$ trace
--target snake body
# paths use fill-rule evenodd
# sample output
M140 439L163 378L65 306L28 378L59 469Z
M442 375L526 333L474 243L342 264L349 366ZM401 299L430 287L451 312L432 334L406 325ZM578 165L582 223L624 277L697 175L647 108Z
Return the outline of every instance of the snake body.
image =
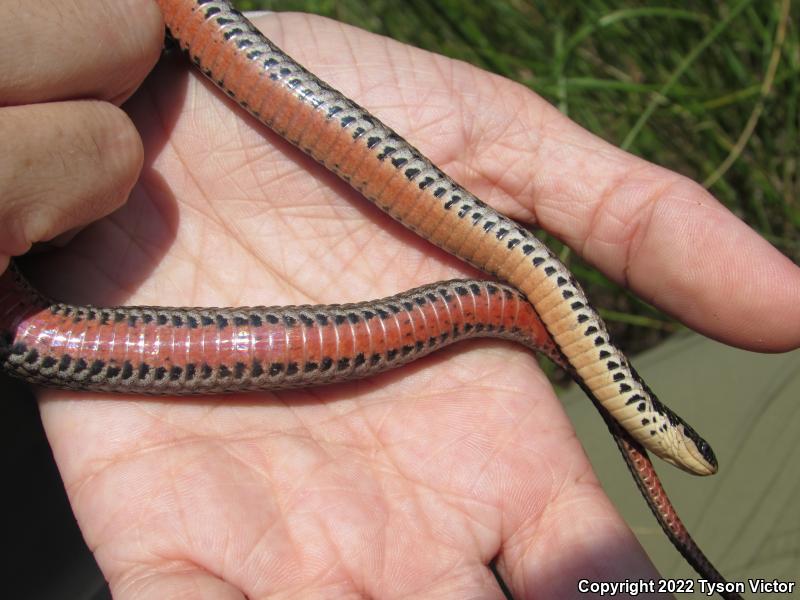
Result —
M320 80L279 49L224 0L158 0L168 29L206 76L265 125L333 171L389 215L434 244L520 290L531 303L575 373L602 405L634 438L659 457L695 474L715 473L718 464L709 445L677 415L661 403L645 385L620 350L612 344L607 328L568 269L554 257L548 248L523 227L492 209L441 171L418 150L360 106Z
M0 277L0 332L15 332L0 355L0 363L6 371L26 380L54 387L113 392L178 395L219 393L312 386L366 377L403 365L458 341L478 337L508 338L560 361L558 352L531 305L518 291L506 285L483 281L455 280L424 286L384 299L344 305L218 308L122 307L102 308L55 303L42 296L13 268Z
M149 307L94 308L53 303L28 286L14 270L0 279L0 365L8 372L34 382L62 387L120 392L187 394L314 385L368 375L403 364L459 339L482 336L511 339L544 352L569 371L600 410L644 496L669 538L694 568L709 581L725 582L691 539L662 488L644 449L696 475L715 473L718 464L710 447L691 427L658 400L610 338L607 328L568 269L531 233L466 191L390 128L296 63L223 0L157 0L169 31L205 75L260 121L337 174L388 214L434 244L513 286L471 281L437 283L380 301L341 306L208 309Z

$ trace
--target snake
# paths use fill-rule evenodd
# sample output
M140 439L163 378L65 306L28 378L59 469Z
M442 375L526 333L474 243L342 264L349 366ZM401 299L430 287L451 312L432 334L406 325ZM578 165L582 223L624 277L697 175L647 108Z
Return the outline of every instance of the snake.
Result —
M354 304L315 306L205 308L76 306L54 302L31 286L13 263L0 280L0 366L5 372L36 384L89 391L181 395L311 386L364 377L410 362L457 341L477 337L507 338L546 355L571 374L599 411L616 442L639 489L670 541L699 574L710 582L727 583L690 536L661 484L646 451L692 474L711 475L719 466L710 444L653 393L612 339L604 322L568 268L528 229L493 209L457 183L386 124L304 68L268 39L226 0L158 0L169 35L208 79L259 121L343 179L376 206L420 236L495 278L497 282L462 280L434 283L384 299ZM724 598L738 598L738 594L722 592Z

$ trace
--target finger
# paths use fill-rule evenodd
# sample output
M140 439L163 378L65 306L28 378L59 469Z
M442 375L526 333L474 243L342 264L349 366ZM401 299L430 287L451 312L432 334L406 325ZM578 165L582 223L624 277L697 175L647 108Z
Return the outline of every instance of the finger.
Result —
M656 580L659 575L633 534L609 502L592 474L586 481L563 486L563 494L552 500L537 522L526 523L507 540L498 559L498 569L515 598L562 598L595 597L597 591L587 587L589 582L610 582ZM587 595L588 590L596 593Z
M124 111L108 103L96 101L71 101L0 109L0 138L3 142L3 158L0 162L0 258L24 254L34 242L49 240L62 233L106 215L122 204L136 181L143 159L142 143L136 130Z
M784 351L800 344L800 269L694 182L632 156L595 138L558 114L548 129L554 132L529 156L533 171L545 174L535 178L527 191L519 195L520 202L530 206L543 226L557 235L611 277L696 330L727 343L759 351Z
M0 71L0 105L5 105L88 97L106 100L119 104L135 90L158 59L163 41L163 25L156 4L148 0L73 0L65 4L62 0L9 0L3 4L3 18L0 22L0 54L3 58L3 67Z
M293 16L273 15L258 22L267 35L328 82L345 92L401 133L470 190L516 219L537 221L618 282L626 284L643 297L707 335L743 347L767 351L784 351L800 344L800 270L696 184L676 174L625 153L583 130L529 90L491 74L329 21Z

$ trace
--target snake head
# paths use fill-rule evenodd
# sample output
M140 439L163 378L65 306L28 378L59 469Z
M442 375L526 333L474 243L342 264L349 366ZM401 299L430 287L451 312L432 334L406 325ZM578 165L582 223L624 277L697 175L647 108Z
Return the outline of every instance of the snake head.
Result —
M671 447L669 454L661 454L654 449L654 453L667 462L687 472L695 475L706 476L715 474L718 469L718 463L715 455L709 443L704 440L696 431L671 410L661 405L673 432L667 438Z
M718 463L715 455L710 445L686 423L682 421L677 427L682 433L682 443L685 450L682 454L687 466L677 465L691 473L704 476L715 474L718 469Z

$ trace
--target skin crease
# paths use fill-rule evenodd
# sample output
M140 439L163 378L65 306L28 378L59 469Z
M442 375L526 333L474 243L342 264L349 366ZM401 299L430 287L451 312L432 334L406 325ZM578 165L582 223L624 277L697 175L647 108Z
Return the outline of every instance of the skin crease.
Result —
M369 597L502 598L487 564L493 559L515 598L575 598L575 579L621 580L658 575L604 494L552 390L528 353L507 343L481 342L459 346L378 378L321 389L220 398L146 400L41 390L41 415L79 524L117 598ZM124 207L84 229L62 248L27 262L24 268L44 291L70 302L183 305L281 304L364 300L472 271L391 221L340 182L229 104L177 56L164 60L125 107L142 141L125 114L103 100L119 101L133 91L158 57L163 32L155 5L146 0L115 1L77 0L51 20L27 15L18 0L1 28L25 31L48 44L17 47L0 35L0 55L30 67L25 96L11 96L12 80L0 79L1 127L16 118L14 156L34 167L1 172L0 269L12 254L113 211L132 192ZM800 305L800 271L693 183L624 153L588 134L519 86L464 65L317 17L273 14L256 21L264 32L294 57L390 124L469 189L514 218L537 223L560 236L612 276L704 333L744 347L777 352L800 346ZM45 57L83 76L52 79ZM103 31L103 44L79 33L89 26ZM55 1L39 3L44 15L59 10ZM44 105L61 130L45 127ZM48 186L38 185L41 173L54 174ZM128 74L105 80L102 73Z

